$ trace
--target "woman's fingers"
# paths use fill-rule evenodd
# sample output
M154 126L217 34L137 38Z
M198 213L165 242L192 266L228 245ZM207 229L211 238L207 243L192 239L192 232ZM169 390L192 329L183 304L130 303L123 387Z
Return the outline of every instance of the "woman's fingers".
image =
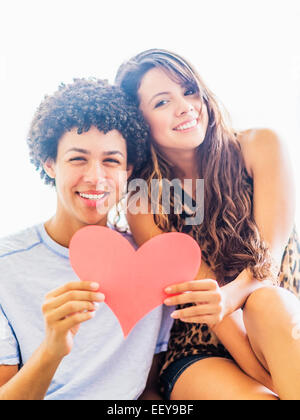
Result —
M174 319L179 319L184 322L200 323L204 323L210 326L214 326L220 322L223 318L224 306L223 298L220 287L216 281L211 279L207 279L203 280L196 280L171 286L165 289L165 292L174 294L179 293L178 295L169 297L163 302L167 305L172 306L191 304L189 307L174 311L171 315Z
M173 294L185 292L190 291L210 291L217 290L219 287L217 281L212 279L203 279L201 280L195 280L174 285L169 286L165 288L165 292L168 294Z
M195 303L201 304L212 303L219 303L221 300L221 296L219 293L207 291L203 291L201 292L186 292L179 295L168 298L164 301L165 304L169 306L182 305L180 304Z
M173 319L184 319L192 317L205 316L209 315L210 316L214 316L217 318L222 312L222 306L220 305L196 305L183 309L174 311L171 315Z
M188 323L192 323L205 324L211 328L212 328L221 321L216 320L215 316L211 315L203 315L205 316L200 316L185 318L180 318L180 321Z

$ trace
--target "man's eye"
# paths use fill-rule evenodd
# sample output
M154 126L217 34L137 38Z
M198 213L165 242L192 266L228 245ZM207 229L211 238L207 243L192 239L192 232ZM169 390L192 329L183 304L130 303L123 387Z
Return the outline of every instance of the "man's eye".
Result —
M109 158L107 159L105 159L104 162L106 162L120 164L120 163L117 159Z
M70 162L77 161L85 161L86 159L82 157L76 157L72 158L69 160Z

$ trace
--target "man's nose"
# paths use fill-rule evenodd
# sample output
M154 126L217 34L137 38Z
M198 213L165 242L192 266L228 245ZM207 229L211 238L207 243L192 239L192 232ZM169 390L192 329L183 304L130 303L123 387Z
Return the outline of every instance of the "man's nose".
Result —
M91 161L90 165L88 166L87 171L85 174L85 181L88 182L92 183L96 185L100 180L105 178L106 174L105 168L103 167L99 161Z

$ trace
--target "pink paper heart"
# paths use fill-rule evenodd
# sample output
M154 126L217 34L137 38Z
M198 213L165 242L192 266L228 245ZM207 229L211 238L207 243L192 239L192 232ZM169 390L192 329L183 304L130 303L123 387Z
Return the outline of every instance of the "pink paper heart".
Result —
M106 297L105 302L110 308L118 319L125 338L128 335L137 322L153 309L162 304L167 296L164 291L167 286L192 280L196 277L201 263L201 251L195 240L186 234L174 232L158 235L144 244L136 251L120 233L105 227L93 226L88 226L79 230L73 237L70 244L70 259L72 267L82 281L99 282L100 290Z

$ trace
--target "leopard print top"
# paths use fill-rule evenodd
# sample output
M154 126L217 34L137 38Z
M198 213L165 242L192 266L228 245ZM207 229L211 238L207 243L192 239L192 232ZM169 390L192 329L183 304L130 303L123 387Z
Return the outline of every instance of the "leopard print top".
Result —
M171 332L168 349L162 365L161 375L169 365L174 361L187 356L193 355L204 354L219 357L224 357L231 358L230 354L218 339L214 332L206 324L189 323L185 323L179 320L175 320ZM300 298L300 242L295 228L294 228L287 245L283 256L278 280L278 284L283 287L292 291ZM243 179L245 187L248 191L251 197L253 197L253 180L244 169ZM205 244L201 244L202 257L205 262L209 265L207 249L205 248ZM229 276L225 278L226 283L233 280L237 274L231 276L232 272ZM182 305L177 308L181 309L190 305ZM189 233L188 226L185 233Z

